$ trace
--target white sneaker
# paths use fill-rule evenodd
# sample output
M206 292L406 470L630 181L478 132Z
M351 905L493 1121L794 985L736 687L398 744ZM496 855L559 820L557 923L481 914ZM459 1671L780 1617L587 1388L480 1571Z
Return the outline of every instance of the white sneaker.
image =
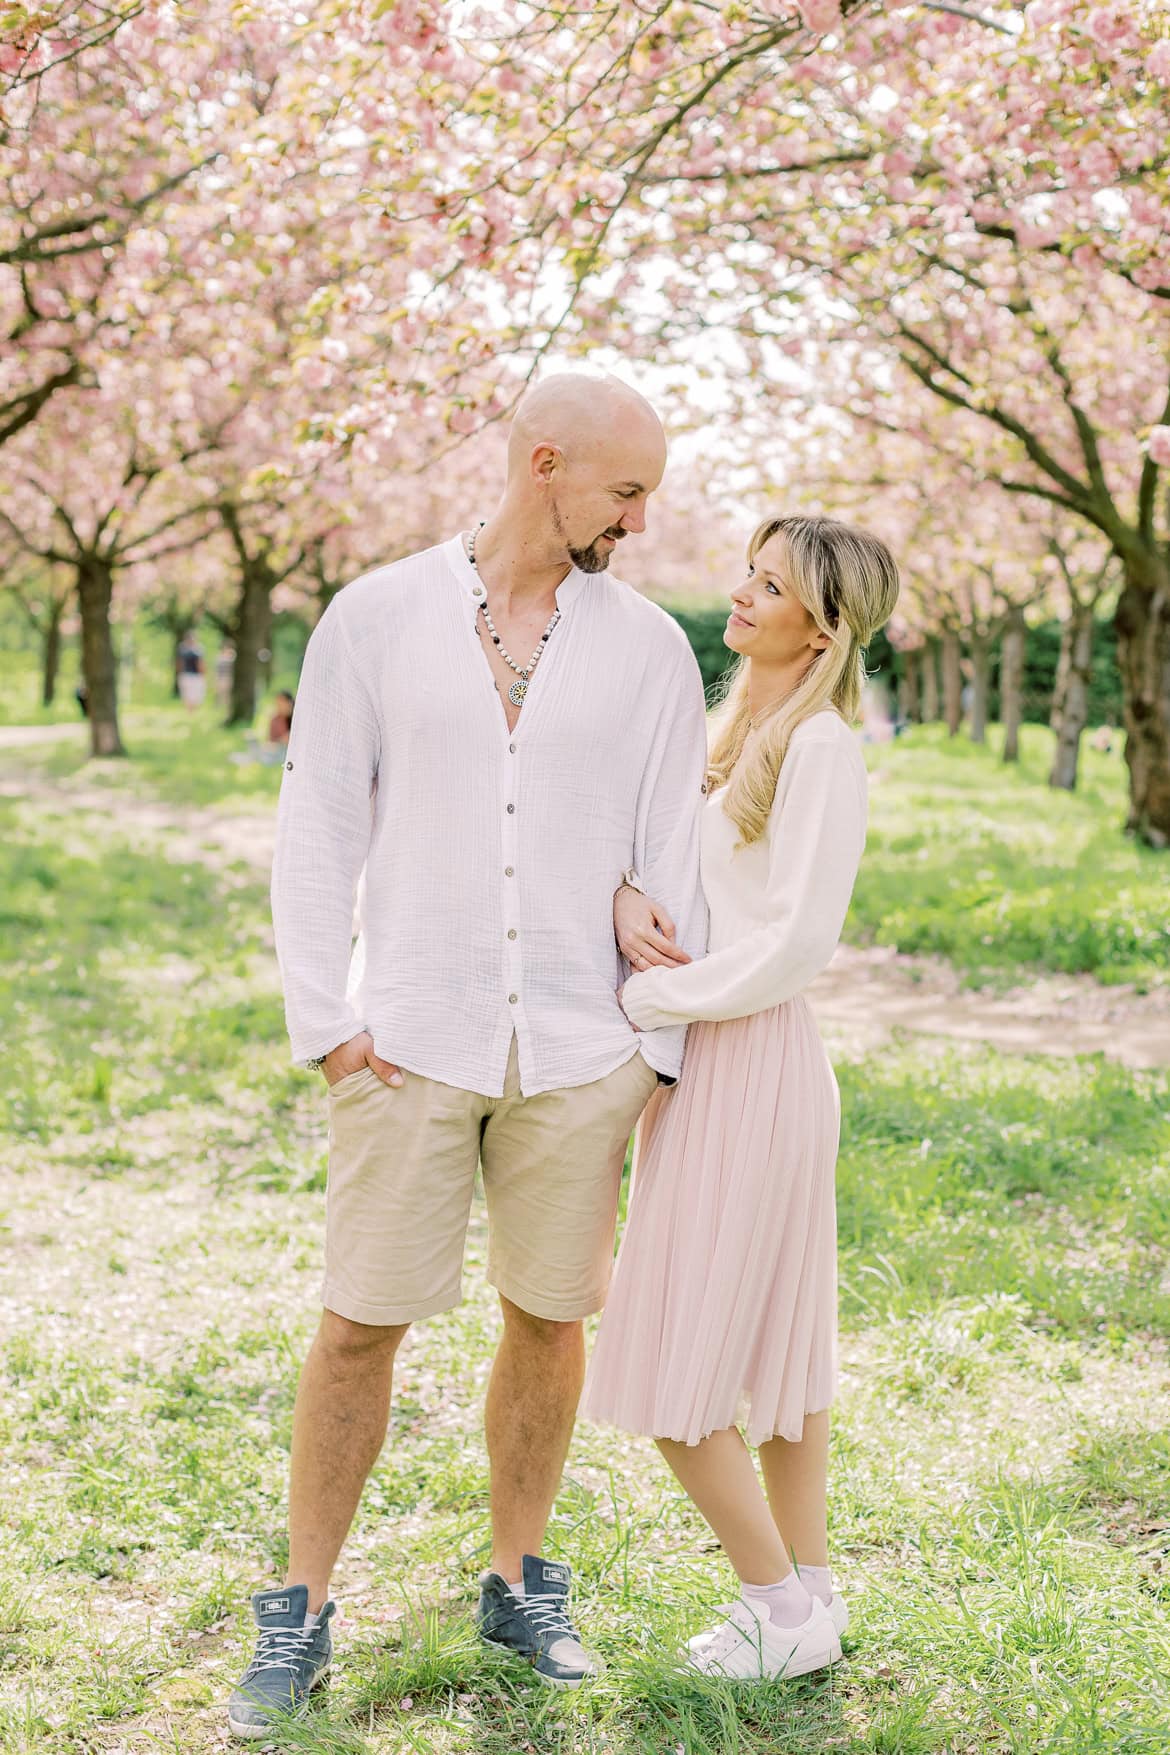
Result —
M714 1630L700 1651L690 1651L689 1665L702 1674L746 1681L792 1678L820 1669L840 1660L842 1654L839 1636L826 1606L815 1598L808 1619L797 1627L782 1627L761 1616L753 1606L742 1599L731 1605L726 1620Z
M834 1591L827 1606L827 1610L835 1628L839 1639L843 1638L849 1628L850 1620L848 1608L843 1598L838 1592Z
M849 1612L844 1599L838 1592L834 1592L827 1606L827 1610L836 1631L838 1639L842 1639L848 1630L850 1622ZM690 1653L697 1654L712 1640L721 1629L722 1621L714 1627L703 1630L687 1641L687 1648ZM729 1603L718 1607L716 1612L722 1617L729 1616L734 1605Z

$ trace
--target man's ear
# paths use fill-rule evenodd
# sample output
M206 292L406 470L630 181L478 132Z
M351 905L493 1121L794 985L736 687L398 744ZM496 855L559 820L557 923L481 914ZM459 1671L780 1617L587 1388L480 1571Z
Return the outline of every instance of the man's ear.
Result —
M564 456L560 448L550 443L545 442L534 447L530 460L530 466L533 479L545 485L564 465Z

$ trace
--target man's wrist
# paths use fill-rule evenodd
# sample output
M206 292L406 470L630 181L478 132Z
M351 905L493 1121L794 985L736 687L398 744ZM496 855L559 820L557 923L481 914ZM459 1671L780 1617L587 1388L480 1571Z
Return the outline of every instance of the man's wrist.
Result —
M365 1033L364 1029L360 1029L351 1033L349 1037L341 1038L325 1051L309 1057L302 1063L307 1070L314 1071L320 1070L330 1054Z

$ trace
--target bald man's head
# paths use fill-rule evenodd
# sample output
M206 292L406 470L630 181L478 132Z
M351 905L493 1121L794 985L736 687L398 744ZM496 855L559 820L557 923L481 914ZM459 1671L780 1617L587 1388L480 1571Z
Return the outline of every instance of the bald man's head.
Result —
M588 573L604 570L616 545L626 534L645 529L645 502L663 477L667 444L659 418L644 397L614 377L564 373L551 376L530 389L518 407L509 436L507 499L524 515L540 522L550 544Z

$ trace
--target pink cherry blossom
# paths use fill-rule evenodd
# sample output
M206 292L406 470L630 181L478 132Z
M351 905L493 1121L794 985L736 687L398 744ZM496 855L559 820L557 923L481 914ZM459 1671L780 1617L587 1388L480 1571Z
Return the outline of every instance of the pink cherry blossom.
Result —
M826 35L838 29L842 21L840 0L799 0L799 11L806 28L818 35Z
M1170 468L1170 425L1156 425L1150 431L1147 448L1150 459L1161 467Z

